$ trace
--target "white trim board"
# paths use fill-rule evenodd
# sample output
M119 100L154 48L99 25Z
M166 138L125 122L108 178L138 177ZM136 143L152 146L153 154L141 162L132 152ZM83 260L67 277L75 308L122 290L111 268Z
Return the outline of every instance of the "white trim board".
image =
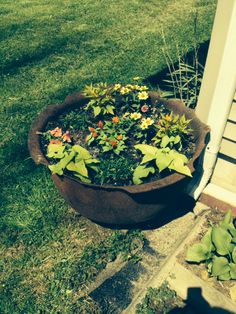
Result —
M236 207L236 193L232 192L221 187L212 183L209 183L204 190L203 193L221 201L234 207Z

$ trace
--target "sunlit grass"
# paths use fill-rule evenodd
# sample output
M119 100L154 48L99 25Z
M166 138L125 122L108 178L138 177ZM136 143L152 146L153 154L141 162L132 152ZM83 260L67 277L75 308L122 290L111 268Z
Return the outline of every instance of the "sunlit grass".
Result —
M74 265L93 238L95 247L114 232L89 223L71 210L54 187L47 169L36 166L30 158L27 147L27 136L31 122L42 109L51 103L62 102L69 93L81 89L86 83L104 81L109 83L128 82L135 76L146 78L166 67L162 50L163 45L161 34L163 30L173 58L176 56L176 41L183 50L192 48L195 42L202 42L209 39L215 8L215 0L152 1L140 0L124 1L88 0L84 1L76 0L0 0L0 123L0 158L1 176L0 203L1 255L3 260L0 264L0 313L73 313L70 290L66 288L66 284L74 273ZM194 24L197 11L197 35ZM56 277L61 272L65 278Z

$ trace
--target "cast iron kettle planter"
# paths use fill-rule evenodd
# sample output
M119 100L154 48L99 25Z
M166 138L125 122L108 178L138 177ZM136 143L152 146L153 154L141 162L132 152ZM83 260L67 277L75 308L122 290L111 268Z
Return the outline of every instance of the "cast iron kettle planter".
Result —
M170 207L173 212L176 211L176 202L191 179L178 173L174 173L162 179L152 182L139 185L123 186L118 186L106 185L102 186L80 182L70 177L64 175L60 176L53 174L52 179L62 195L67 202L82 215L94 221L105 224L124 225L130 225L151 220L154 217L162 217ZM67 96L64 103L48 106L37 118L33 123L29 134L28 143L30 154L36 164L41 164L48 165L49 163L41 148L39 133L44 131L48 122L54 120L58 115L87 103L89 101L80 92ZM195 152L188 166L193 174L195 170L194 165L205 146L205 139L208 132L209 134L209 128L198 119L192 109L186 108L182 102L178 100L162 100L157 93L151 92L149 93L152 102L160 102L175 113L180 115L184 114L187 119L192 119L190 125L193 130L194 139L196 147Z

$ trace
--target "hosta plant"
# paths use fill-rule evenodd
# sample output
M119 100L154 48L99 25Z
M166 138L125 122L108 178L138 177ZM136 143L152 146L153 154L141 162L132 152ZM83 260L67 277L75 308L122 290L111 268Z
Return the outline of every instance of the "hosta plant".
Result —
M175 172L191 177L191 173L188 164L194 152L194 143L190 121L183 115L176 114L164 106L161 101L151 102L148 86L135 82L131 84L119 84L109 85L105 83L92 84L84 88L83 93L86 99L84 105L71 111L61 114L56 120L49 122L41 138L41 144L50 163L49 169L55 174L72 176L83 182L99 184L125 185L140 184L159 179Z
M214 225L209 228L206 233L202 238L201 242L195 244L190 247L187 252L186 259L188 262L201 263L205 263L208 271L211 276L215 277L220 280L225 280L236 279L236 230L233 219L232 212L228 211L224 218L218 225Z

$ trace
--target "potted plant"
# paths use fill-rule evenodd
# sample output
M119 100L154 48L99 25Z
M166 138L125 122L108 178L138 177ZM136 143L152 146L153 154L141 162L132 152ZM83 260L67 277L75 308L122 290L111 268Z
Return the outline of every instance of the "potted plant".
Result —
M37 164L41 163L47 165L52 173L52 177L61 194L73 208L77 209L81 214L95 221L110 224L130 224L147 221L158 214L163 215L167 209L174 204L189 181L194 171L194 164L205 145L205 138L209 130L195 115L193 110L186 108L183 103L177 100L169 101L160 98L159 94L149 91L148 86L135 84L122 84L109 85L102 83L86 86L82 92L69 95L62 104L48 106L33 123L29 136L29 148L31 156Z

